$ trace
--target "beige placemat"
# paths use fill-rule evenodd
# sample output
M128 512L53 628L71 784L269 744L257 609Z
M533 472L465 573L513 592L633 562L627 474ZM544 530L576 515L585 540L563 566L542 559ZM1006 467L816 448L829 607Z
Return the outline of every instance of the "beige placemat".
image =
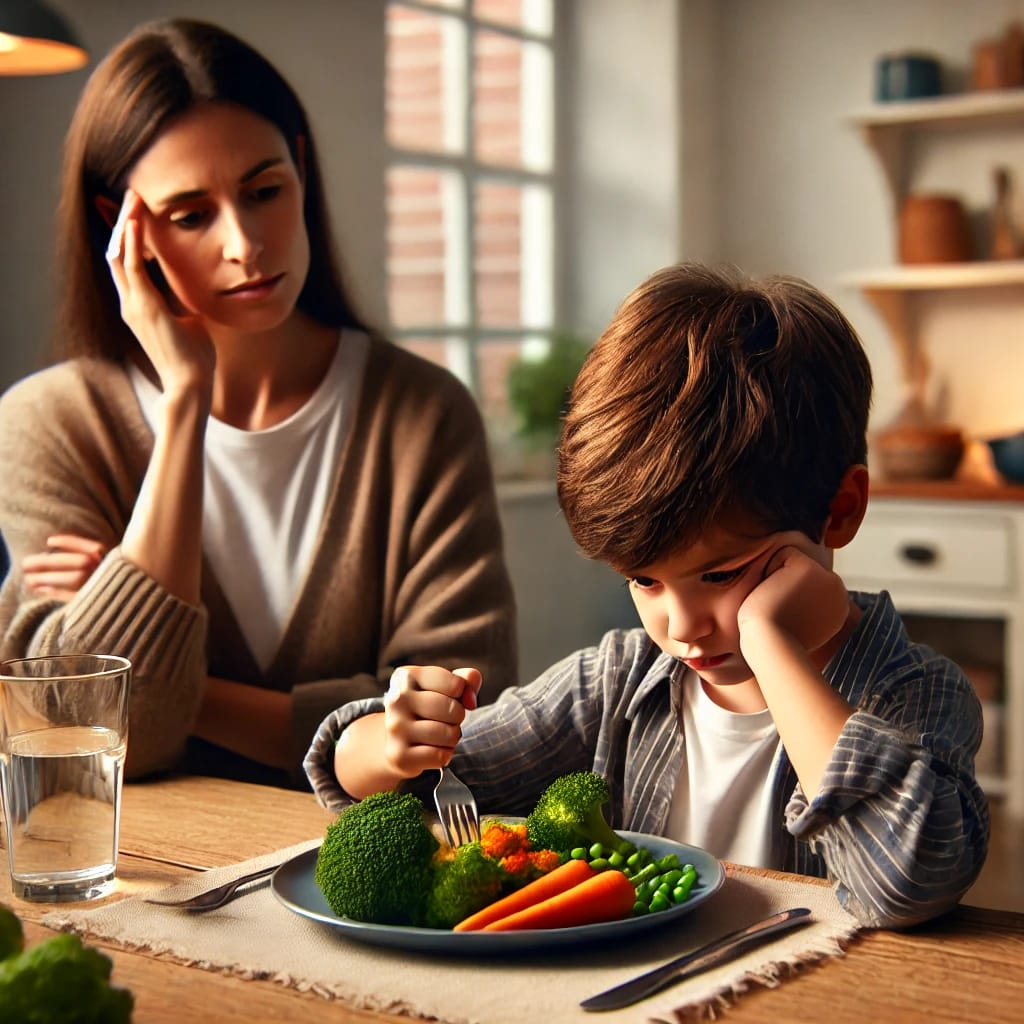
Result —
M630 942L498 957L443 957L368 945L349 939L330 927L296 914L280 903L266 885L217 910L198 915L148 904L134 896L90 910L54 910L42 918L46 926L173 957L192 966L278 982L367 1009L388 1011L453 1024L520 1024L524 1020L544 1020L546 1024L676 1020L678 1015L714 1017L754 982L774 987L800 964L842 954L842 944L858 930L856 920L839 906L830 888L787 877L766 878L730 865L723 888L674 925L642 933ZM628 1009L592 1014L578 1008L582 999L754 921L797 905L812 909L814 923L778 937L737 960L679 984ZM214 869L159 892L161 896L189 894L318 845L319 839L230 867Z

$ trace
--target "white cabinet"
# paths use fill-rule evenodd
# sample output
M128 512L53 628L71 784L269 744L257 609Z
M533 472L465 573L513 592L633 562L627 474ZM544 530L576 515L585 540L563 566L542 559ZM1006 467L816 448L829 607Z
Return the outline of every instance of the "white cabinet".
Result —
M851 590L888 591L907 621L912 640L921 638L969 669L968 660L993 668L1000 686L993 699L983 701L986 713L986 756L979 759L979 779L989 796L1005 796L1007 814L1024 819L1024 504L1011 501L958 501L872 496L863 526L850 546L836 551L836 568Z

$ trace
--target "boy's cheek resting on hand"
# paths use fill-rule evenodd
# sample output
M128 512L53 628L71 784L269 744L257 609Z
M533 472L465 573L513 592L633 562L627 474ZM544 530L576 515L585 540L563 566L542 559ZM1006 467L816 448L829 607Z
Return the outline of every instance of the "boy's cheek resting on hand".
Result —
M851 601L843 580L829 568L794 545L786 545L775 553L767 564L765 577L751 592L740 606L737 617L744 656L756 656L756 651L747 651L748 643L755 640L761 628L781 631L793 638L809 653L819 649L840 632L851 614Z

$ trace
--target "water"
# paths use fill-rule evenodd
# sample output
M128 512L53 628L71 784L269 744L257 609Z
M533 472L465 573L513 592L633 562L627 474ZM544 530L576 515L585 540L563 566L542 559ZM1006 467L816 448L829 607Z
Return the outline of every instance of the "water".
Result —
M102 728L73 726L47 728L10 737L8 754L0 763L8 851L14 892L25 899L61 901L88 898L110 891L115 873L125 742L113 731Z

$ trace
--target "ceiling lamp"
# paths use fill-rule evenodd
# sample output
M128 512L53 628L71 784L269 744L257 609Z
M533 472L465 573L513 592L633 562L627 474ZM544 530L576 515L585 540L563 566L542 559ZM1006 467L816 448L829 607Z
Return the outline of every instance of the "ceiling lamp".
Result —
M57 73L74 70L85 65L90 58L64 17L38 0L0 0L0 75L35 75Z

